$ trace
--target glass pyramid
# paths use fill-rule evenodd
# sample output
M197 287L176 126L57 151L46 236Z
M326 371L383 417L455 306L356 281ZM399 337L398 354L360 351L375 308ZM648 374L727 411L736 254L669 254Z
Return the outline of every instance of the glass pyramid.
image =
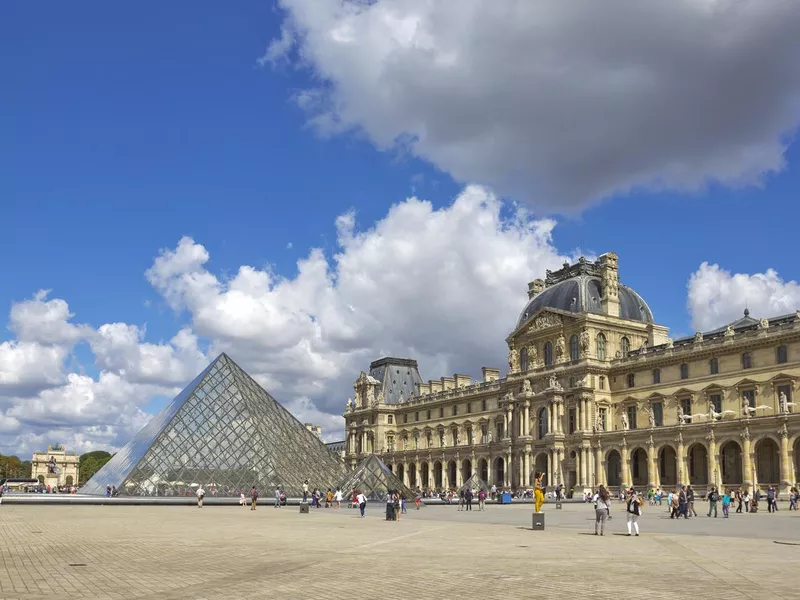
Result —
M475 473L461 486L460 491L464 491L470 489L476 494L481 490L487 493L490 491L490 486L483 480L480 477L477 473Z
M354 490L364 493L369 501L384 501L389 490L394 490L404 494L406 499L411 502L417 495L403 483L377 456L373 454L365 459L348 475L341 481L337 488L342 491L343 497L349 501L353 498Z
M237 496L255 486L262 496L271 496L278 485L289 496L302 496L302 483L308 478L310 488L326 489L342 478L346 470L341 460L231 359L223 352L80 489L84 494L105 494L106 486L116 486L120 495L141 496L173 496L194 495L198 485L202 485L208 496Z

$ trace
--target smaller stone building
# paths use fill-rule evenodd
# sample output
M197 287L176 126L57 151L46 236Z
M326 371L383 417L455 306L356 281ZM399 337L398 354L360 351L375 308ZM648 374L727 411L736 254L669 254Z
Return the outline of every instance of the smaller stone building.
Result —
M31 477L39 480L41 484L50 486L77 485L79 478L79 456L74 453L68 453L62 445L51 445L46 452L37 452L32 455L32 472Z

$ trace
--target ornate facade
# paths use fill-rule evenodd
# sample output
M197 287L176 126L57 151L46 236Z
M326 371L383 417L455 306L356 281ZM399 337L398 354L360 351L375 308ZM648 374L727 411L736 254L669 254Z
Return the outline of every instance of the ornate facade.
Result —
M32 468L31 478L38 479L42 485L60 486L65 485L69 486L77 485L79 478L79 456L74 453L67 453L63 446L51 445L46 452L37 452L33 453L31 464Z
M800 372L800 312L755 320L745 309L743 318L721 328L672 341L666 328L655 323L649 307L637 293L619 282L617 254L607 253L595 263L582 259L529 284L528 302L507 342L509 369L503 379L498 369L484 368L482 382L460 374L423 383L414 360L386 358L374 362L354 383L355 400L348 400L346 411L346 463L353 469L359 460L375 451L411 488L457 488L475 472L500 488L531 488L535 471L543 471L549 486L561 483L578 491L603 483L610 486L669 487L679 484L757 487L776 485L783 491L800 479L800 407L794 408Z

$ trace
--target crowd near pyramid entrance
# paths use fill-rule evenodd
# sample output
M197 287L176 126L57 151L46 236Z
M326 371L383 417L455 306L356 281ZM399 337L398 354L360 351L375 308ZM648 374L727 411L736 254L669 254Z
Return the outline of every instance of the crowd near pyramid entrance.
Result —
M222 353L206 368L99 471L86 484L81 491L87 494L105 494L108 487L114 486L120 495L137 496L192 496L200 485L210 494L222 497L238 496L255 486L263 495L279 487L290 497L302 496L303 484L307 479L312 488L328 489L343 479L347 473L343 463L315 434L310 431L228 356Z
M387 494L391 490L403 495L410 500L417 495L410 489L381 461L379 457L373 454L365 459L337 486L342 492L346 500L352 500L354 490L362 493L371 501L383 501Z

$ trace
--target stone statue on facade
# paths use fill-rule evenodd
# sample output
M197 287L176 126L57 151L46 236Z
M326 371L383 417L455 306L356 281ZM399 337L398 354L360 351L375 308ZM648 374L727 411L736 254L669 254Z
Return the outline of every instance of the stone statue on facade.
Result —
M549 381L549 389L553 389L558 390L562 389L557 377L554 374L550 376Z
M747 397L743 396L742 399L742 403L741 408L743 417L749 417L751 414L751 410L755 410L751 408Z
M666 349L672 349L674 346L674 340L673 342L672 338L667 338L666 345Z
M779 405L781 413L788 413L788 400L785 392L781 391L779 397Z
M655 428L656 426L654 410L652 406L647 409L648 415L649 427L651 428Z
M509 372L515 372L519 371L519 353L516 349L512 343L510 346L508 358L509 368Z
M564 333L560 333L556 340L555 349L556 358L559 362L564 358L565 352L565 338L563 334Z
M535 368L538 364L538 350L536 344L531 344L528 348L528 359L530 367Z
M678 423L681 425L687 424L686 423L689 418L689 415L685 415L683 408L679 405L677 409L678 419Z
M531 384L529 379L524 379L526 380L523 380L522 392L525 394L532 394L533 392Z
M346 410L349 412L353 410L353 402L352 398L348 397L346 405Z
M56 463L55 459L52 455L47 463L48 467L48 473L51 474L55 474L56 472Z
M581 331L579 340L581 353L584 356L588 355L590 347L590 338L588 330L585 329Z
M735 334L733 327L730 323L729 325L727 325L725 333L725 337L733 337Z
M377 395L376 402L378 404L383 404L385 400L384 395L382 390L379 390Z
M602 431L602 422L601 415L599 410L597 410L596 413L594 422L593 427L593 431L594 433L598 433Z
M624 411L621 416L622 429L626 431L629 430L629 423L627 415Z
M703 333L701 332L696 332L694 338L694 344L698 344L703 342Z
M769 328L769 323L768 319L764 318L763 318L759 320L759 329L765 329Z

